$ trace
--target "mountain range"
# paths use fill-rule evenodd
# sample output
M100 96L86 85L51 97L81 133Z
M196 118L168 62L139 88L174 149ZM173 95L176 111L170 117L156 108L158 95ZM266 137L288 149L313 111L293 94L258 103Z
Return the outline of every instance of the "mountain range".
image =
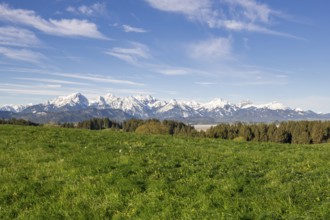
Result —
M300 109L292 109L280 103L276 102L260 105L256 105L251 102L247 101L237 104L233 104L225 100L217 98L209 102L203 103L192 101L181 101L173 99L169 101L160 100L148 95L138 95L121 98L110 94L104 96L100 96L95 99L88 99L80 93L76 93L66 96L62 96L50 101L44 103L33 105L5 105L0 108L0 118L20 118L39 123L46 123L53 122L57 123L72 122L76 122L97 117L106 117L114 120L121 121L132 118L147 119L151 118L176 120L194 124L204 124L241 121L242 122L266 122L296 120L330 120L330 114L318 114L312 111L304 111Z

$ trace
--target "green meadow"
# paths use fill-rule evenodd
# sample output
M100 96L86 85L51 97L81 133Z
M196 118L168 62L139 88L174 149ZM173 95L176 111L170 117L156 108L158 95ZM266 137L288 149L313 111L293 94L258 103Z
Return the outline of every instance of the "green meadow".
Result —
M237 142L228 140L201 138L175 137L168 135L146 135L109 130L94 131L78 129L0 125L0 219L330 219L330 144L306 145L247 142Z

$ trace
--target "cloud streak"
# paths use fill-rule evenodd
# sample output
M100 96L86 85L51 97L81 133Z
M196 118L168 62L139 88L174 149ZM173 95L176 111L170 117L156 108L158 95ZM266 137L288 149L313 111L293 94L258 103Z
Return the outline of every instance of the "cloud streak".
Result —
M105 54L112 56L131 64L136 65L137 65L140 60L143 59L147 59L151 58L151 56L149 52L149 48L145 45L140 43L133 42L132 44L131 42L131 47L125 47L127 48L119 47L115 47L105 51Z
M224 38L220 37L218 38L212 38L192 44L189 47L189 53L191 57L195 59L210 60L227 60L232 58L232 39L230 38Z
M169 68L165 69L160 69L156 71L164 75L174 76L185 75L189 74L189 71L187 69L183 68Z
M133 27L129 25L124 25L122 26L124 31L125 32L129 33L130 32L139 33L143 33L148 32L142 28Z
M49 83L68 84L66 85L91 85L93 84L86 83L76 82L63 80L49 79L33 78L28 78L18 77L13 79L28 81L38 82Z
M302 39L290 34L272 30L267 27L268 25L272 24L272 18L283 18L285 17L281 12L271 9L268 5L256 2L255 0L224 0L217 2L209 0L184 0L180 1L174 0L144 0L152 7L159 10L183 15L192 21L196 21L207 25L211 28L221 28L233 31L243 31L254 32L277 36L299 39ZM223 9L228 9L226 10L218 10L214 8L217 4Z
M20 28L8 26L3 26L5 27L0 27L0 45L12 46L25 47L36 47L41 45L41 43L39 39L35 36L35 34L28 30Z
M142 86L143 84L131 81L125 80L120 80L107 77L104 76L102 77L95 75L91 75L91 76L79 74L63 73L48 73L51 75L60 76L70 78L80 79L85 80L96 82L110 83L115 84L121 84L137 86Z
M46 58L43 54L26 49L15 49L4 47L0 47L0 55L4 55L3 56L13 60L22 61L36 64L40 64L42 60L45 60Z
M72 19L62 19L58 20L52 19L47 20L42 18L33 11L29 10L19 9L13 9L6 5L0 3L0 20L7 21L15 24L19 24L29 26L41 31L47 34L58 36L77 37L83 37L99 39L107 39L98 29L96 24L93 23L86 20Z
M106 13L106 5L103 3L96 3L89 6L83 5L82 5L76 8L77 7L70 6L66 8L66 11L69 12L76 14L84 15L86 16L90 16L105 15Z
M121 80L108 77L103 75L93 74L72 73L53 72L37 69L12 68L14 69L12 69L0 70L0 71L13 72L27 73L44 74L49 75L74 79L85 80L89 82L97 82L104 83L119 84L135 86L144 86L144 84L127 80Z

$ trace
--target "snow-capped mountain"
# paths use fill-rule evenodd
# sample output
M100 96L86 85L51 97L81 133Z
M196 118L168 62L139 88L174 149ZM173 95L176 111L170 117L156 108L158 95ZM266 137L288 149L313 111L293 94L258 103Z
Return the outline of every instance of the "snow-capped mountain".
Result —
M17 105L7 104L5 105L1 107L0 106L0 111L7 111L16 113L20 112L24 110L28 107L32 105L33 104L25 105Z
M262 109L279 110L286 110L290 109L281 103L275 101L266 104L256 105L251 102L243 102L238 105L242 108L253 108Z
M76 107L81 108L88 107L89 105L89 100L84 96L80 93L74 93L67 96L61 96L55 99L48 103L58 108L67 107Z
M266 104L254 104L250 101L245 101L238 104L234 104L222 99L216 98L209 102L202 103L194 101L183 101L174 99L167 101L163 100L159 100L149 95L140 95L125 97L117 97L112 94L107 94L104 96L99 96L94 99L88 99L80 93L74 93L67 96L62 96L41 104L23 106L6 105L0 108L0 111L13 113L17 117L32 119L44 117L46 122L52 116L51 120L55 122L61 113L65 113L66 117L64 121L79 121L79 113L85 117L110 117L114 118L119 114L118 120L123 120L131 117L144 119L153 118L178 120L187 122L198 123L206 122L210 123L240 121L251 122L267 122L272 121L322 119L330 119L330 115L317 114L311 111L304 111L300 109L292 109L277 102L273 102Z

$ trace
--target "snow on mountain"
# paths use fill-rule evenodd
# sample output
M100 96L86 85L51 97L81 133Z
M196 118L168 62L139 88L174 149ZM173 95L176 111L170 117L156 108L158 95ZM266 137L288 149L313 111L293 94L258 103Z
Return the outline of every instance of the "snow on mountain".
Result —
M165 103L165 105L161 107L158 111L160 113L169 111L175 108L176 107L178 107L178 103L175 99L171 99L169 102Z
M152 103L149 103L148 105L151 110L156 110L166 105L167 103L166 101L156 100Z
M153 97L149 96L133 96L121 98L115 96L111 94L107 94L104 99L105 99L106 103L109 107L110 108L115 109L119 109L134 116L147 117L148 115L147 109L148 110L149 109L148 104L153 102L155 100Z
M120 109L122 104L122 102L120 98L115 96L114 95L109 93L110 94L106 94L104 97L106 104L111 108L116 109Z
M33 104L23 105L15 105L7 104L5 105L1 107L0 106L0 111L7 111L16 113L20 112L24 110L28 107L32 105Z
M287 110L290 109L283 104L275 101L274 101L270 103L257 105L252 103L251 101L242 101L238 106L243 109L253 108L262 109L279 110Z
M161 118L167 118L171 119L176 118L184 118L193 117L197 115L199 116L200 115L196 109L194 109L194 105L196 108L196 103L192 103L183 101L178 101L174 99L172 99L168 102L164 102L162 107L161 105L159 109L157 109L156 114L157 115ZM188 104L193 104L193 106L192 106Z
M238 105L239 108L246 108L255 107L255 105L253 105L253 104L250 100L247 100L240 102Z
M61 96L49 102L49 104L53 105L58 108L66 106L74 107L78 106L81 107L85 107L89 106L89 100L84 96L80 93L74 93L67 96Z
M48 101L43 104L39 104L39 106L44 106L44 111L49 111L58 108L63 108L72 109L76 108L81 109L91 107L99 109L118 109L130 114L138 116L149 116L153 110L153 112L161 113L180 108L183 111L189 112L190 115L197 112L230 112L239 109L257 108L258 109L283 110L290 109L279 102L273 102L266 104L256 105L249 101L244 101L236 105L220 98L216 98L209 102L201 103L194 101L179 101L174 99L167 101L158 100L150 95L140 95L125 97L123 98L117 97L112 94L107 94L104 96L99 96L94 99L89 100L80 93L74 93L67 96L61 96L51 101ZM5 111L20 112L30 106L16 105L4 105L0 110ZM301 112L301 109L297 109L296 112Z
M121 106L120 110L121 109L134 115L136 115L143 112L145 105L135 98L136 97L131 96L130 97L126 97L122 99Z
M250 101L244 101L238 104L233 104L225 100L218 98L211 100L213 101L203 103L194 101L185 101L172 99L168 101L159 100L149 95L138 95L126 97L117 97L112 94L107 94L104 96L99 96L93 99L88 100L86 97L79 93L74 93L67 96L62 96L50 101L41 104L29 106L22 106L6 105L0 108L0 111L8 111L25 114L33 114L44 113L42 114L76 111L96 112L99 110L115 110L124 114L128 117L133 117L145 119L150 118L169 119L199 122L200 121L219 122L238 121L268 121L294 119L302 118L305 119L315 118L317 114L313 112L303 111L300 109L291 109L278 102L273 102L266 104L254 104ZM95 117L100 116L97 113Z
M227 101L222 99L216 98L211 101L204 104L202 104L202 108L203 108L210 111L220 108L224 108L225 106L232 105Z
M96 98L96 99L89 100L89 106L91 106L95 108L102 109L108 108L106 107L108 106L106 101L104 97L100 96L99 96L97 97Z
M267 104L257 105L257 108L261 108L273 110L286 110L290 109L281 103L277 102L273 101L275 102L272 102Z
M149 105L151 103L153 103L157 101L155 98L150 95L137 95L132 97L136 98L135 99L144 104Z

